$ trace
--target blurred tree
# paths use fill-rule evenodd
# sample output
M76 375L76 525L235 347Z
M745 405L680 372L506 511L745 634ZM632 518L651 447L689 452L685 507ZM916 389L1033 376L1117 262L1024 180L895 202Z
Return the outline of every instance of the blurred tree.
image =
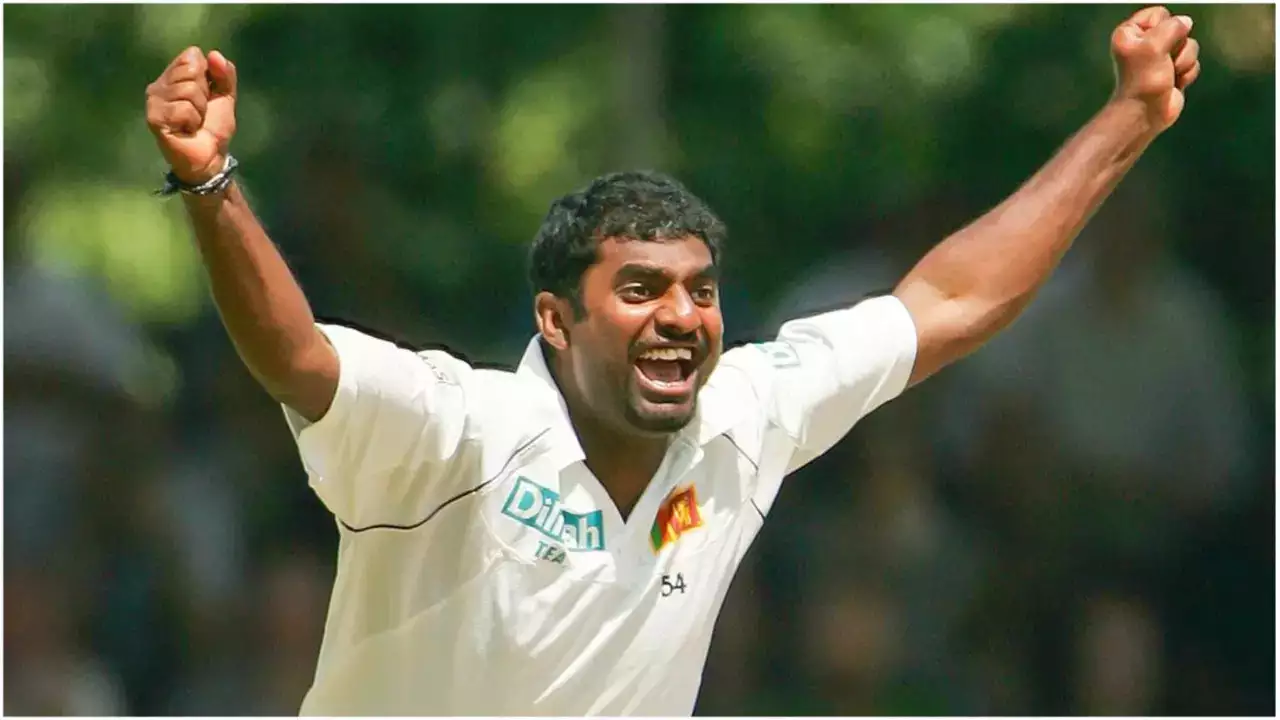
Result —
M518 285L525 244L550 199L609 167L652 164L673 171L714 202L735 229L739 277L757 295L779 292L782 281L819 257L858 218L902 207L944 186L964 192L976 213L1012 189L1103 101L1111 88L1105 40L1121 9L1102 6L798 6L434 7L178 6L16 6L5 10L5 130L9 149L48 171L23 208L41 257L112 277L115 290L141 317L162 322L186 322L195 303L204 303L183 223L171 205L138 203L161 168L141 121L140 91L185 44L222 47L242 71L240 153L247 181L269 216L307 179L298 175L308 138L323 136L364 157L373 237L350 240L375 244L379 265L400 274L427 299L454 304L478 281ZM1255 237L1269 235L1272 191L1274 10L1265 6L1216 6L1198 10L1207 70L1185 121L1152 152L1182 173L1187 230L1173 239L1246 306L1269 296L1267 277L1229 278ZM1202 212L1226 204L1231 212Z
M237 152L248 192L321 313L348 315L417 341L449 342L485 359L514 360L530 328L523 251L551 200L603 171L639 165L670 171L715 206L731 227L727 315L732 326L749 327L800 274L856 246L915 244L940 238L905 237L892 231L913 215L976 216L1013 190L1106 99L1112 87L1107 35L1130 7L1063 5L759 5L567 6L17 5L4 7L4 121L6 166L31 169L25 193L6 208L6 244L34 262L100 280L127 312L163 337L209 323L212 310L180 203L150 198L164 168L143 123L143 89L185 45L221 49L238 64L241 82ZM1258 447L1271 447L1274 435L1275 8L1267 5L1203 5L1193 8L1204 68L1182 120L1142 161L1167 179L1165 239L1225 297L1234 315L1232 338L1248 356ZM172 363L156 361L155 383L177 387Z

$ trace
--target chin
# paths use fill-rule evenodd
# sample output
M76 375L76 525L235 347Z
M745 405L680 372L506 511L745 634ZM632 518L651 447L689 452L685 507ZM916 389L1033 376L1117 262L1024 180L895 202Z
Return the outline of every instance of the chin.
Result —
M693 404L685 405L654 405L646 403L647 407L629 407L626 418L629 424L636 429L645 433L656 434L673 434L685 428L692 420L695 413Z

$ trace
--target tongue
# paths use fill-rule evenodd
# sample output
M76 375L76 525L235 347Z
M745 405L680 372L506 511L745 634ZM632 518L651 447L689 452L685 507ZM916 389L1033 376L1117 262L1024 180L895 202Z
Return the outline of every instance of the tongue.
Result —
M682 374L679 362L647 359L637 361L637 366L644 375L654 381L671 383L681 381Z

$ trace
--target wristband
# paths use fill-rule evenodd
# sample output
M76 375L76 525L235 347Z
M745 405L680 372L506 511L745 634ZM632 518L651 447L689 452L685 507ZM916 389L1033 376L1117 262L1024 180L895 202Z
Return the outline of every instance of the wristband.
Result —
M183 182L171 170L165 174L165 184L153 194L159 196L169 196L179 193L200 196L205 196L223 192L230 184L240 164L232 155L228 154L223 170L206 181L196 185Z

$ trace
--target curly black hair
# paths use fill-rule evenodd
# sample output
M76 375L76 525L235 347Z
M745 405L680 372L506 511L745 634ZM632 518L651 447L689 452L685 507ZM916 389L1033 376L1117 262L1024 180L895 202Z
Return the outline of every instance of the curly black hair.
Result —
M598 258L597 251L600 241L610 238L649 241L675 240L696 236L707 244L714 264L719 265L726 230L722 222L705 203L677 181L660 173L648 171L629 171L607 174L597 178L584 188L554 201L533 242L529 258L529 278L534 294L544 291L569 299L576 314L585 312L581 301L581 277Z

